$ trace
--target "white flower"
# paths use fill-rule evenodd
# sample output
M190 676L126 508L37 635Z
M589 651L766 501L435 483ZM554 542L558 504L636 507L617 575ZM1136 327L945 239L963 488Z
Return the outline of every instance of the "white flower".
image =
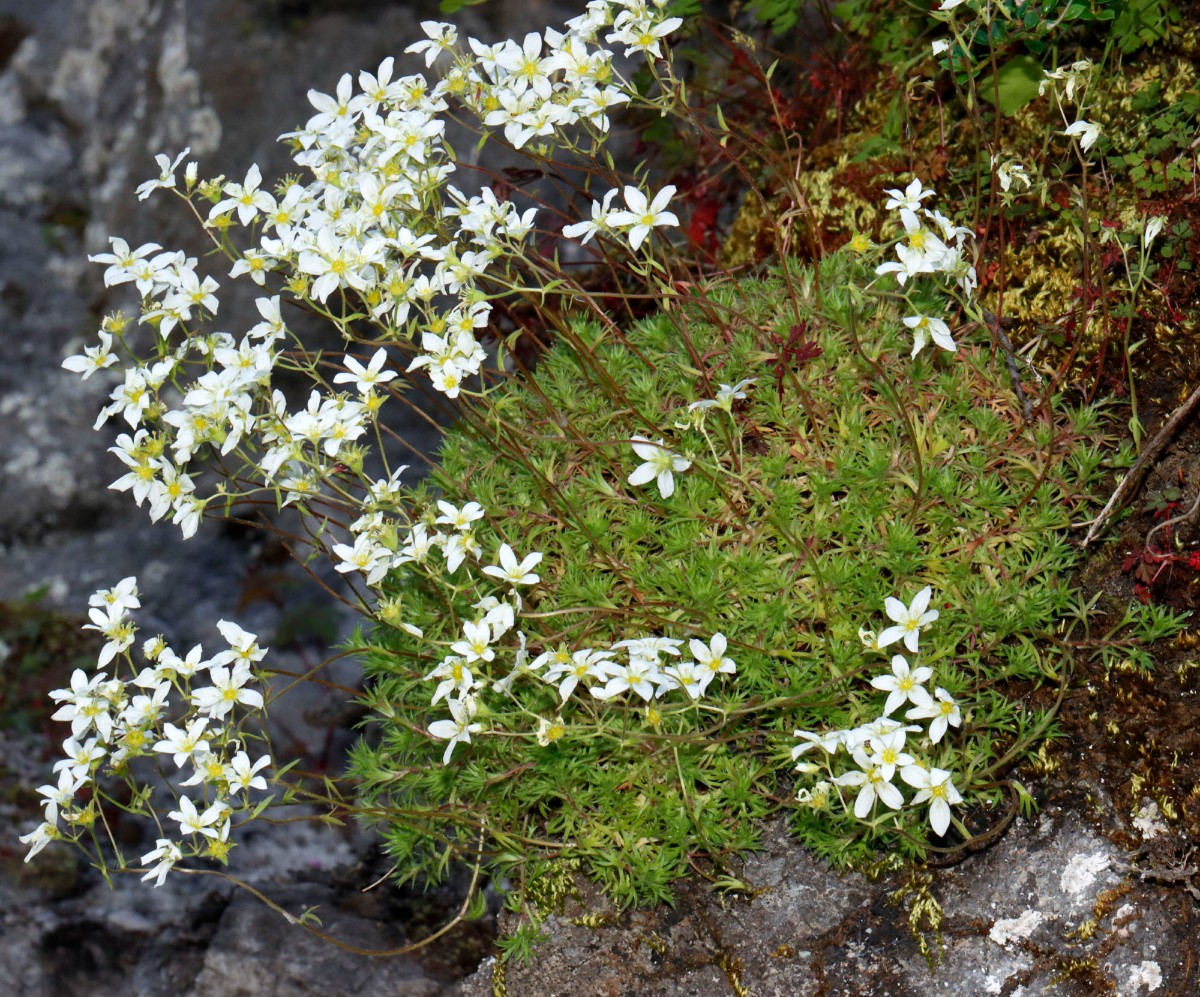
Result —
M843 774L832 781L838 786L861 786L855 803L854 814L858 819L865 820L873 810L876 798L891 809L898 810L904 806L903 796L898 788L890 783L890 775L886 777L883 769L872 760L860 746L853 751L853 758L860 768Z
M335 569L341 573L356 571L363 572L367 585L375 585L384 578L390 565L392 552L380 544L366 532L356 537L354 545L338 544L333 546L332 553L342 561Z
M453 719L435 721L428 726L428 733L435 738L448 740L443 759L443 765L448 764L456 744L460 742L471 743L471 733L479 733L483 729L481 724L472 720L478 708L475 697L469 695L461 699L449 699L448 703Z
M63 368L82 375L82 379L86 380L96 371L105 369L117 362L117 356L111 352L112 340L111 334L106 331L100 331L99 336L100 342L98 346L84 347L84 354L71 356L64 359L61 364Z
M657 667L654 663L634 656L627 665L614 664L611 669L611 676L603 688L592 687L591 692L596 698L604 700L610 699L627 690L632 691L648 702L656 695L655 683L659 676Z
M539 718L539 725L536 734L537 743L541 746L545 747L564 737L566 730L561 714L551 721L543 717Z
M937 744L945 734L949 725L957 727L961 726L961 712L957 703L946 690L937 687L934 694L936 700L923 705L919 704L905 713L906 719L932 719L929 729L930 740Z
M877 642L878 646L882 648L902 639L910 652L916 653L918 649L919 633L937 619L939 615L938 610L927 610L932 594L932 588L927 586L916 594L910 606L906 606L898 599L890 597L885 600L885 613L898 625L887 628L880 633Z
M45 809L46 820L52 822L56 820L60 810L71 808L75 794L88 781L86 776L78 777L69 767L60 770L57 784L49 784L38 787L37 792L46 799L41 802Z
M898 283L903 286L908 278L924 273L930 273L934 271L934 267L927 254L904 243L896 245L896 251L899 261L890 261L876 267L876 274L881 275L894 272Z
M801 738L805 741L793 747L792 752L793 760L798 760L802 755L815 748L820 748L828 754L836 754L841 747L845 745L844 731L813 732L800 730L794 730L794 737Z
M1162 215L1149 217L1144 224L1142 241L1146 249L1150 247L1163 229L1166 221Z
M680 223L675 214L665 210L667 203L676 191L675 185L668 185L659 192L652 201L648 202L645 194L633 186L625 186L623 194L628 210L619 210L611 213L608 218L609 224L616 227L629 227L629 242L632 249L636 251L654 227L667 225L676 226Z
M237 793L249 789L265 790L267 786L265 779L257 774L259 770L270 765L271 759L269 755L264 755L251 764L248 754L244 750L240 750L233 757L226 768L224 775L228 782L230 793Z
M1031 186L1031 181L1023 165L1015 161L1006 161L996 166L997 162L993 156L993 163L996 167L996 174L1002 190L1008 192L1014 183L1021 184L1027 191Z
M28 862L51 842L59 839L61 835L54 822L45 821L32 831L18 838L21 843L30 845L30 849L23 861Z
M201 813L188 797L182 795L179 799L180 810L169 812L168 817L178 822L183 833L198 834L215 839L221 836L221 830L214 825L223 818L228 809L228 805L220 801L214 803Z
M136 192L139 200L145 200L154 190L162 188L173 188L176 183L174 173L180 162L190 153L190 148L185 148L173 161L165 154L156 154L155 159L160 169L160 175L156 178L144 182L137 187Z
M212 685L193 691L191 699L197 711L215 719L224 718L238 704L257 709L263 707L263 697L258 691L244 687L254 678L250 669L245 663L237 662L232 669L221 666L210 667L209 674Z
M106 590L100 590L89 597L89 606L98 607L110 607L120 610L126 610L140 608L140 602L136 576L129 576L124 578L111 588Z
M133 644L136 634L136 628L128 618L125 609L118 606L111 606L106 609L95 607L89 608L89 616L92 622L84 625L82 629L99 631L106 639L106 643L101 650L98 660L98 667L105 667L117 654L125 651Z
M413 43L405 49L406 53L418 54L424 52L427 67L431 67L442 52L450 52L457 41L457 31L454 25L430 20L420 22L421 29L427 36L428 40Z
M945 321L938 318L922 315L903 317L903 324L913 331L914 344L911 356L915 357L924 347L930 337L935 344L948 351L956 351L957 347L951 335L949 327Z
M54 763L53 771L59 772L66 768L74 778L83 779L89 775L93 763L98 761L106 755L106 751L98 745L98 740L94 737L81 744L75 737L69 737L63 743L63 750L66 757Z
M632 472L627 480L630 485L639 486L655 480L662 499L668 498L673 494L674 488L673 474L685 472L691 465L690 461L666 449L661 439L654 443L639 435L633 435L632 446L635 454L645 462Z
M1064 98L1069 101L1074 101L1076 87L1082 84L1086 84L1094 67L1093 63L1089 60L1084 59L1073 62L1070 67L1044 71L1044 78L1039 85L1039 95L1043 94L1050 81L1065 81L1064 90Z
M881 778L888 780L892 778L897 767L904 767L914 763L913 757L903 751L906 738L905 730L901 728L884 735L872 736L868 742L872 752L868 759L880 768Z
M229 645L229 650L217 653L210 662L210 666L224 665L234 661L239 661L249 666L261 660L266 655L266 650L258 647L256 635L246 631L233 622L221 620L217 623L218 630Z
M896 189L885 189L885 194L890 195L885 203L885 208L890 210L897 209L904 209L915 213L921 206L921 201L929 197L935 196L935 190L924 190L920 179L915 177L903 191Z
M482 518L485 514L483 507L477 502L469 502L460 508L442 500L438 500L437 505L439 510L442 514L435 519L436 524L447 525L464 532L471 530L474 522Z
M258 189L262 179L261 173L257 164L252 164L242 184L232 182L225 185L222 191L225 197L211 208L209 215L210 221L237 209L239 222L244 226L248 226L261 211L271 212L275 207L275 200L269 193Z
M872 678L870 683L875 689L890 692L883 711L883 716L887 716L907 701L916 706L932 706L932 701L928 692L922 685L932 677L932 669L928 667L920 667L912 671L907 661L902 655L895 655L892 659L892 674Z
M514 552L508 544L504 542L498 551L499 566L486 566L482 569L484 573L507 582L510 586L536 584L539 580L539 576L531 570L543 559L543 553L535 552L530 554L518 563Z
M718 407L731 414L733 402L737 400L743 400L748 398L744 389L757 382L755 378L747 378L741 380L734 385L720 383L715 399L705 399L696 401L689 404L688 411L702 410L714 407Z
M154 887L161 886L166 876L176 863L182 860L182 851L177 844L166 838L158 838L154 849L141 857L141 864L148 866L155 863L141 878L143 882L151 879L155 879Z
M618 666L611 662L612 652L599 651L592 649L581 649L572 653L570 659L564 663L556 655L543 678L548 684L553 684L561 678L558 690L563 702L567 700L581 680L589 679L607 682Z
M447 657L435 668L424 677L426 681L436 679L440 680L429 705L435 705L441 699L456 691L459 697L467 695L476 684L475 680L465 660L456 654Z
M910 803L915 806L929 800L929 816L931 827L937 835L945 835L951 819L950 806L962 803L962 797L951 781L952 772L935 767L928 769L914 763L902 769L900 775L904 782L919 790Z
M689 640L689 648L701 672L705 677L705 687L719 674L735 674L737 670L735 662L724 654L727 648L727 638L721 633L715 633L707 646L702 641L695 639Z
M563 227L562 233L565 238L581 238L581 244L586 244L598 233L607 230L610 224L609 214L612 201L618 192L615 187L605 193L602 201L593 201L591 208L591 219L578 222Z
M185 763L194 756L209 753L210 749L209 742L202 737L209 722L209 717L201 717L196 719L184 730L169 722L165 724L164 731L165 737L153 746L154 751L172 754L174 762L181 769Z
M348 354L344 358L348 371L334 375L333 383L353 383L361 394L369 394L376 385L384 384L397 376L396 372L382 370L387 360L387 352L380 347L373 355L368 365L364 367L356 358Z
M1102 128L1099 124L1080 119L1067 127L1061 134L1071 137L1077 137L1082 151L1087 152L1096 141L1100 134Z
M495 652L490 648L491 636L491 628L485 623L476 623L467 621L463 623L463 629L464 639L451 645L451 650L456 654L463 656L468 664L477 660L492 661L495 657Z
M669 18L656 25L651 24L648 17L638 17L633 13L637 9L646 10L645 4L631 4L618 16L614 25L616 29L606 37L606 41L623 43L628 46L624 53L626 58L639 51L662 59L662 54L659 41L682 24L682 18L678 17Z
M691 660L686 660L667 666L662 673L664 681L660 681L659 694L663 694L674 688L682 688L691 700L697 700L704 694L707 684L711 681L712 673L706 668Z

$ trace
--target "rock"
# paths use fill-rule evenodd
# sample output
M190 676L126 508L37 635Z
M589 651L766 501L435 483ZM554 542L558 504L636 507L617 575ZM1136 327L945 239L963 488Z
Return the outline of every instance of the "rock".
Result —
M1063 994L1146 993L1154 979L1156 993L1178 995L1195 992L1197 979L1192 957L1200 921L1191 899L1136 879L1120 850L1070 812L1054 810L1032 823L1019 820L993 848L922 880L893 875L875 884L856 874L839 877L773 825L762 852L749 858L738 875L754 893L722 898L699 882L682 883L675 907L625 913L600 926L581 926L582 916L608 910L590 886L545 923L547 937L528 966L510 963L500 972L506 993L531 997L601 993L613 997L806 997L825 994L889 997ZM908 924L909 910L931 896L942 907L940 933L924 920L919 926L930 953L942 955L934 973ZM492 997L498 969L493 960L463 983L463 997Z

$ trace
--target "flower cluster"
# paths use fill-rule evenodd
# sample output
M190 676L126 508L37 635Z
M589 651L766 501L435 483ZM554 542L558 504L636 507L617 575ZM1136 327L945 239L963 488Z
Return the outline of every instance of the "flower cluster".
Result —
M592 201L591 218L563 227L563 235L568 238L579 238L584 245L598 234L606 232L622 232L628 240L631 249L638 250L653 228L663 226L678 226L678 217L665 208L676 191L675 185L667 185L650 201L637 187L627 186L623 190L624 209L612 209L612 203L617 193L616 189L609 190L601 200Z
M507 542L498 548L497 563L483 566L479 574L505 586L504 598L487 594L472 605L473 617L460 623L460 639L449 642L439 663L423 677L432 684L431 707L444 699L452 717L431 722L427 731L432 737L447 741L442 762L448 764L457 743L471 743L471 735L483 732L483 725L475 720L481 696L489 692L510 697L516 680L535 680L555 687L564 708L575 692L586 690L594 700L611 701L629 692L649 705L675 690L683 690L689 702L699 701L717 675L736 673L736 664L727 654L727 640L718 632L706 643L695 638L687 642L691 657L682 656L683 640L664 637L642 637L618 641L606 648L552 648L530 657L526 633L515 628L525 604L519 590L541 581L535 570L544 556L535 551L520 559ZM431 550L441 551L447 571L455 571L469 556L477 562L480 551L474 524L484 516L484 509L474 501L460 508L439 500L436 524L450 526L453 532L431 534L423 522L410 529L408 544L390 560L423 566ZM562 736L566 729L560 716L553 724L540 717L537 737L543 745ZM425 636L412 626L405 628L416 637ZM511 668L502 664L511 656Z
M633 435L631 443L634 454L643 462L626 478L629 485L640 486L654 481L661 497L666 499L675 493L674 475L685 472L692 467L691 454L684 456L671 450L662 439L653 442L640 435ZM705 417L712 411L722 411L732 418L734 402L747 399L746 389L756 383L757 378L745 378L732 385L720 383L715 398L700 399L687 404L683 421L673 423L675 428L681 430L696 429L706 437L717 464L721 462L705 429Z
M182 185L174 176L185 155L157 157L161 174L138 187L138 197L172 189L204 214L215 241L235 257L229 277L247 277L265 289L256 303L262 321L240 335L206 330L219 312L219 281L198 271L196 259L149 242L136 248L114 236L110 251L90 258L106 266L105 285L134 287L141 300L137 320L158 332L157 357L128 367L96 423L121 417L132 431L113 451L129 470L112 487L131 490L155 520L169 515L188 537L195 531L208 501L197 494L193 457L234 456L284 503L311 501L341 465L357 463L356 441L367 434L389 392L399 358L386 344L420 341L420 352L406 368L424 371L435 389L455 399L488 358L478 338L491 334L491 299L508 287L537 217L489 187L469 196L449 182L457 167L444 137L448 114L465 111L519 149L594 151L611 125L606 111L637 98L637 90L618 75L607 42L653 59L662 56L661 42L682 20L637 0L595 0L563 27L489 45L470 37L462 47L452 25L423 21L425 39L408 48L441 72L432 82L420 73L395 78L391 57L372 72L341 76L334 95L308 93L315 112L301 129L285 135L310 180L291 178L272 192L254 164L240 180L198 180L196 163L188 163ZM370 357L344 356L330 388L322 382L296 412L271 382L277 367L314 371L285 354L279 342L290 337L280 296L265 290L271 278L362 342L361 322L351 333L349 315L374 325L376 343ZM637 251L654 228L679 222L666 206L675 188L665 188L652 198L627 185L622 210L606 210L617 190L609 191L600 222ZM131 320L121 315L106 321L98 342L62 364L85 378L118 362L113 350ZM234 225L253 230L255 245L235 251L227 236ZM360 548L349 560L380 566Z
M828 779L797 791L798 801L817 810L826 810L842 788L858 788L852 811L858 820L870 820L879 803L893 812L905 808L904 794L893 781L898 774L901 781L917 791L907 805L915 808L928 802L930 826L937 835L945 834L951 821L950 807L962 802L950 770L938 767L911 750L910 735L919 735L916 746L927 752L942 741L950 726L962 726L960 706L946 690L936 686L931 696L926 684L933 678L933 670L925 666L913 667L905 656L896 653L891 659L891 672L871 678L872 688L889 694L878 718L852 729L818 732L797 730L794 735L803 741L792 749L798 772L809 776L823 770ZM918 653L920 633L937 619L938 612L928 609L933 590L925 586L908 605L895 598L888 598L885 611L894 624L877 633L865 630L859 632L865 646L876 651L902 640L910 654ZM906 705L905 720L928 721L928 728L894 719L891 715ZM816 747L823 751L823 766L801 758ZM841 756L843 749L853 767L846 767Z
M264 708L263 694L255 688L255 669L267 652L257 644L256 636L225 620L217 624L227 647L206 660L200 644L181 656L159 636L142 644L143 668L134 667L131 651L138 631L129 613L141 605L135 577L129 577L92 597L88 628L106 637L97 662L101 669L122 658L131 668L128 680L101 670L90 675L77 668L68 686L49 694L60 705L52 718L71 724L71 735L63 742L64 758L54 764L58 783L38 788L44 803L44 822L20 839L30 847L26 862L55 839L79 840L97 821L104 796L102 775L129 776L128 766L135 758L170 757L176 773L189 775L178 785L197 788L177 796L178 808L167 815L179 825L175 837L159 837L155 849L141 857L142 866L151 866L142 878L161 884L169 871L185 857L202 855L224 861L230 847L229 835L234 816L250 811L249 791L268 788L261 771L272 763L267 754L251 758L242 728L248 712Z
M585 648L573 650L562 647L546 650L530 660L525 649L525 634L520 634L515 667L506 677L491 684L492 691L507 693L518 675L533 676L556 688L564 708L575 692L586 689L595 700L609 701L629 693L645 702L649 717L656 716L655 702L675 690L683 690L690 702L699 701L718 674L736 674L736 663L726 655L727 641L719 632L707 643L693 638L688 642L691 658L681 657L683 641L659 636L620 640L607 649ZM487 683L482 673L493 667L495 652L492 645L504 632L504 615L494 604L480 621L463 623L464 639L451 646L452 653L424 678L438 681L430 705L446 696L452 719L432 722L428 729L431 736L447 741L442 763L448 763L457 742L470 743L472 733L482 732L482 724L472 721L478 709L478 698ZM535 737L543 747L563 737L568 729L560 714L552 721L540 716ZM675 660L663 663L664 654ZM472 666L482 674L473 675ZM619 651L626 660L617 660Z
M1061 110L1066 115L1064 105L1076 102L1080 116L1070 122L1061 134L1078 139L1082 152L1087 153L1098 139L1101 132L1101 125L1083 117L1085 94L1095 67L1091 60L1077 60L1068 67L1044 71L1044 77L1039 85L1039 94L1044 94L1047 88L1052 88Z
M883 263L875 268L878 275L893 273L902 288L909 279L925 274L944 274L952 278L964 294L970 295L977 285L977 275L967 251L967 240L971 238L970 230L955 225L942 212L922 206L922 201L935 195L932 190L924 190L919 179L914 178L904 190L888 189L885 208L897 211L906 234L904 239L895 245L897 260ZM948 325L943 319L925 314L905 316L902 321L912 331L914 342L912 357L916 356L930 340L945 350L954 352L957 348Z

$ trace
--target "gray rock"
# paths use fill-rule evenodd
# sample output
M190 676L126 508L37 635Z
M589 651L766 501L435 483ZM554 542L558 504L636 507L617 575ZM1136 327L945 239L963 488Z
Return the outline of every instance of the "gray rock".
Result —
M907 921L909 904L894 902L907 879L894 876L873 884L857 874L838 877L774 825L760 854L749 857L739 877L755 890L753 896L722 897L694 881L683 884L675 907L625 913L599 926L584 916L608 910L591 886L544 925L548 937L527 967L511 963L500 973L508 994L535 997L605 994L614 997L806 997L819 994L889 997L1063 994L1192 994L1198 985L1194 954L1200 921L1191 899L1135 878L1120 850L1069 812L1051 811L1034 823L1018 821L992 849L932 875L929 892L942 907L941 959L933 974ZM463 983L463 997L491 997L497 972L494 960ZM938 951L939 934L925 925L923 934L930 951Z

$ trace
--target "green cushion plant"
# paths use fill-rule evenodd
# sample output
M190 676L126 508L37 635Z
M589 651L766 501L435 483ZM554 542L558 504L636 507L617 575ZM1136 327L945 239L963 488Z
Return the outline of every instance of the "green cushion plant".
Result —
M482 503L488 518L475 529L486 550L502 542L543 553L538 584L524 587L517 625L523 644L471 665L480 689L473 737L439 765L444 743L429 736L431 645L454 641L480 599L505 593L491 578L449 586L441 565L406 566L387 581L384 616L408 627L378 626L370 637L368 704L381 722L377 744L360 743L352 766L396 863L412 877L444 872L451 857L477 858L516 885L514 903L564 862L598 881L619 905L672 900L678 878L692 871L717 879L730 873L729 860L758 844L765 817L784 808L801 839L837 864L866 862L883 846L913 860L956 841L932 844L925 807L875 807L864 821L853 816L854 790L840 787L814 802L809 777L791 773L795 731L849 728L876 719L885 696L868 683L887 663L858 633L882 625L884 600L930 586L940 618L921 644L921 661L961 707L961 726L923 748L932 764L951 771L968 805L1000 803L1012 767L1047 728L1065 657L1053 634L1056 621L1077 608L1067 579L1078 555L1066 537L1101 463L1094 408L1025 421L987 340L909 360L910 335L890 297L857 292L873 275L846 250L824 259L816 272L800 267L717 285L701 298L644 319L625 332L583 320L570 326L527 378L514 377L472 406L446 439L434 471L413 499L432 530L441 503ZM647 635L703 642L722 633L737 673L718 675L698 702L677 690L648 702L633 694L602 700L586 693L587 679L566 699L531 661L556 649L600 648ZM639 463L630 440L667 435L663 448L688 460L669 497L627 480ZM693 406L720 385L726 405ZM507 688L492 688L523 661Z

